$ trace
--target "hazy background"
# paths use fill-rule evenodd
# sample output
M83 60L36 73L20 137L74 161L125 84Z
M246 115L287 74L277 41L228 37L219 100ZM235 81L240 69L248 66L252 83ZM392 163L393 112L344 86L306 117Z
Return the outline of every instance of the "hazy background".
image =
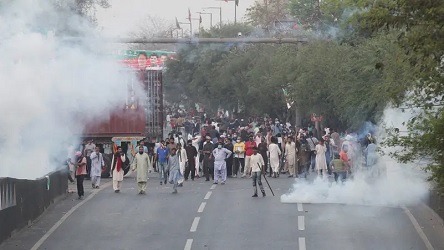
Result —
M97 17L99 27L105 36L125 36L129 33L137 31L144 22L147 16L155 17L169 22L174 25L176 16L180 22L188 22L188 8L190 8L192 14L192 18L199 18L198 11L203 12L202 8L207 7L222 7L222 14L223 22L234 22L234 2L230 2L210 0L110 0L111 7L106 9L101 8L97 9ZM238 21L243 20L247 8L253 4L256 0L240 0L237 10ZM219 10L215 9L210 11L213 13L213 25L219 24ZM202 26L206 28L210 27L210 15L203 15L202 18L203 19ZM193 30L198 30L198 20L193 20Z

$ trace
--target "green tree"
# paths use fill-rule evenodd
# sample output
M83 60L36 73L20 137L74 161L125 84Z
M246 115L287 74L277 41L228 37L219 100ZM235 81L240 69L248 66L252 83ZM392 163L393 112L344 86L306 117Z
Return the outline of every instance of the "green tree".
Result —
M444 77L443 72L444 40L444 1L427 1L391 0L389 1L378 1L373 5L367 6L368 11L360 14L356 17L360 25L360 32L377 33L395 30L399 33L398 42L404 49L409 58L414 76L413 80L415 84L409 89L410 93L405 101L409 107L417 107L423 110L408 122L408 134L391 133L393 137L386 143L392 146L400 145L404 148L393 155L403 163L426 158L430 163L426 169L432 172L432 177L439 185L444 186L444 135L443 131L444 125L443 115L444 111Z
M286 19L288 16L288 0L264 0L262 1L255 1L253 5L247 9L247 13L246 15L248 23L249 23L256 27L260 27L268 32L274 27L274 23L277 21Z

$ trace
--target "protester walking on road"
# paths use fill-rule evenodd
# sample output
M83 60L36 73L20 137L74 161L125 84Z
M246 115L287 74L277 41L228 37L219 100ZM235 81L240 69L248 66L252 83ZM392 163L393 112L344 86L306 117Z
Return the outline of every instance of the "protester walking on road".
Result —
M297 159L296 155L297 151L295 143L294 144L293 139L292 137L288 137L285 146L285 155L286 163L288 167L288 171L289 173L288 177L294 177L295 175L295 171L296 159Z
M261 137L261 141L258 145L258 151L262 156L264 160L265 164L265 166L262 170L262 173L265 174L266 174L268 167L269 158L268 155L268 146L266 142L265 137ZM271 173L270 171L270 175L271 177Z
M169 150L167 146L166 148L165 142L166 141L162 140L160 146L157 150L156 155L155 157L158 162L158 170L160 178L160 184L161 186L163 181L165 185L166 184L168 177L168 160Z
M195 181L194 180L196 172L196 158L198 155L197 149L192 145L192 140L188 140L187 146L185 146L185 149L188 161L185 169L185 173L184 175L185 181L187 181L190 175L190 171L191 173L191 180Z
M240 137L238 137L236 138L236 142L234 145L234 162L233 177L237 177L238 172L243 173L245 165L245 144L242 142Z
M254 140L253 136L250 136L248 142L246 142L245 147L246 153L245 164L245 168L242 178L244 178L248 175L250 178L251 176L251 172L252 166L250 162L250 159L253 154L253 148L258 146L256 144L256 143Z
M92 140L93 139L89 140L88 141L84 148L83 155L86 157L87 163L86 167L87 173L86 179L89 179L91 170L91 159L90 157L91 155L94 151L96 147Z
M168 158L168 168L170 173L169 176L169 183L172 184L173 184L173 192L171 193L176 194L177 192L178 183L180 176L180 171L179 158L177 154L176 153L176 148L172 147L174 148L171 148L171 153L169 157Z
M137 176L136 178L138 186L139 194L145 194L147 186L147 175L149 170L151 171L152 167L152 163L150 158L148 154L145 152L143 147L139 147L139 149L138 153L134 156L132 165L132 169L133 171L137 171Z
M326 157L325 152L326 154L326 148L324 144L324 139L321 138L318 145L316 145L316 161L315 165L318 175L322 174L325 175L326 175L327 171L327 166Z
M113 184L113 188L115 192L115 193L119 193L122 185L124 174L124 169L126 169L129 164L129 160L126 156L122 151L122 149L119 145L117 148L117 152L115 153L113 157L111 167L112 165L111 173L112 171Z
M203 163L203 172L207 181L209 181L210 175L214 181L214 159L212 156L212 151L214 150L214 146L212 142L211 143L211 138L210 136L206 136L206 141L203 147L203 148L202 152L204 156Z
M253 153L250 157L250 161L252 169L252 173L253 185L254 193L252 197L258 197L257 192L257 185L259 185L261 191L264 198L266 196L265 191L261 182L262 170L260 170L266 166L262 157L258 152L258 148L257 147L253 147Z
M228 177L232 177L233 175L233 154L231 154L226 160L226 174ZM231 152L235 151L234 150L234 145L233 145L230 137L226 138L225 139L225 143L224 148L228 149Z
M101 179L102 169L105 165L104 161L103 156L100 152L100 148L96 146L95 151L91 153L90 157L91 161L91 168L90 175L92 184L92 188L96 188L97 189L99 188Z
M311 153L310 146L309 146L305 135L301 134L297 144L298 144L298 160L299 158L298 167L298 174L303 174L305 178L306 178L309 172L310 168L311 159L310 158Z
M230 157L232 153L231 151L223 147L223 142L220 138L218 144L217 148L212 151L212 154L214 158L214 184L218 184L220 179L222 185L225 184L226 178L227 176L226 159L230 158Z
M334 156L334 160L332 162L332 171L334 175L335 182L338 182L338 179L341 178L341 181L344 182L346 178L347 174L347 170L348 162L345 162L341 159L339 154L335 154Z
M185 169L188 161L187 156L186 150L182 148L182 144L181 143L177 143L177 148L176 152L179 158L180 173L180 177L181 177L178 182L179 182L179 186L182 186L184 181L184 179Z
M76 161L72 163L75 165L76 169L77 188L78 194L78 199L82 200L84 196L84 190L83 183L84 179L87 174L86 165L87 165L87 161L86 159L80 151L77 151L75 155L76 157Z
M281 151L278 145L277 144L277 139L276 137L272 137L271 140L271 144L269 145L270 159L270 171L274 172L273 173L273 178L277 178L277 177L279 174L279 166Z

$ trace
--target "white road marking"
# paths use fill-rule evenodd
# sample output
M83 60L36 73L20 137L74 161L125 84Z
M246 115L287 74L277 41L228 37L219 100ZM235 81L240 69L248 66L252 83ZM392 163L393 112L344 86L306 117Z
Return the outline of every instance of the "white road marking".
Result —
M195 217L192 224L190 231L191 232L196 232L198 224L199 224L200 218L201 217Z
M306 246L305 239L304 237L299 237L298 242L299 240L299 250L306 250Z
M302 203L297 203L297 208L299 212L302 212L303 211L303 207Z
M206 205L206 202L202 202L200 206L199 207L197 212L200 213L202 213L203 212Z
M186 244L184 248L184 250L191 250L192 242L193 244L193 239L187 239Z
M434 250L434 248L431 244L421 227L413 215L407 207L403 206L402 207L403 210L409 218L418 234L425 244L427 249L430 250Z
M215 184L213 184L210 189L213 190L218 186Z
M37 250L46 240L57 229L71 214L84 204L91 199L99 192L112 185L112 181L111 181L101 186L103 188L93 190L91 194L85 199L77 204L77 205L73 207L58 221L38 240L31 249L32 250Z
M208 200L210 197L212 193L212 191L208 191L204 198L206 200Z
M298 216L298 229L302 231L303 230L305 230L305 217L303 216Z

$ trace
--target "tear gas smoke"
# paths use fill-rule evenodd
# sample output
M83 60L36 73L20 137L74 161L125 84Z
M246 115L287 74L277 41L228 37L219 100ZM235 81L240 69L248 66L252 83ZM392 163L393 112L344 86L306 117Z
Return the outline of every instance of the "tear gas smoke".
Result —
M67 158L67 149L70 144L76 145L85 123L93 119L98 121L108 118L109 112L124 102L127 93L126 76L113 58L101 50L103 43L97 37L94 30L87 21L73 12L69 5L45 0L16 0L3 5L0 14L0 111L2 118L0 125L0 156L2 163L0 170L0 177L30 178L38 178L62 166L61 162ZM87 43L81 40L66 42L63 37L72 35L88 39Z
M289 192L281 196L281 202L286 203L334 203L364 205L387 206L396 206L413 204L418 202L427 196L429 187L426 174L416 164L401 164L392 159L386 154L378 157L378 163L369 171L363 170L356 172L353 179L348 179L343 183L330 183L327 179L317 178L311 183L304 180L297 180ZM403 112L399 109L392 108L388 108L384 111L383 120L383 124L390 126L397 127L402 131L406 127L402 124L412 117L413 112ZM375 131L377 141L379 141L385 136L381 125L379 130ZM394 149L388 148L382 148L382 151L386 153ZM375 129L371 126L367 125L368 130Z

